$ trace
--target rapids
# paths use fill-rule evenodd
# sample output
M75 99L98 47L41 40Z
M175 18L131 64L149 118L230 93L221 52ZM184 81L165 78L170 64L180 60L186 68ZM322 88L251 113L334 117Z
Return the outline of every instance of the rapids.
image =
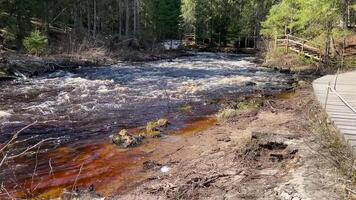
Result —
M121 176L124 171L131 168L131 164L144 155L137 150L119 150L110 143L110 135L124 128L132 129L143 126L149 121L167 117L173 124L170 130L175 131L184 127L187 123L217 112L219 108L215 102L226 99L234 99L240 95L256 92L262 92L277 93L291 86L294 80L292 76L261 67L253 63L254 57L243 55L204 53L199 53L194 56L175 59L143 63L120 63L116 65L105 67L89 67L73 69L66 71L59 71L36 78L0 83L0 143L5 143L18 130L35 121L39 122L22 133L18 140L26 140L17 145L13 152L19 151L27 146L47 138L58 138L43 145L25 157L8 164L0 173L0 183L4 182L10 191L16 191L23 195L18 186L22 184L27 188L34 188L33 181L27 181L32 175L36 164L36 180L40 180L35 189L40 193L58 187L67 187L74 184L80 165L85 163L86 169L77 184L82 185L98 182L107 183L105 176ZM193 109L189 112L182 112L181 108L188 105Z

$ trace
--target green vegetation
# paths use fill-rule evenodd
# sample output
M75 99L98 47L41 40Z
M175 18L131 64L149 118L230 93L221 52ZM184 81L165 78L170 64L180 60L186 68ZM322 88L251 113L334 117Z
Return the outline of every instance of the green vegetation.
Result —
M147 123L146 128L146 130L142 133L141 134L142 136L155 137L160 137L163 130L165 128L169 125L169 121L167 119L163 118L156 121L152 121Z
M10 48L19 50L23 47L22 42L24 38L30 35L33 30L39 30L47 36L52 48L58 51L73 52L96 46L104 46L113 48L115 44L122 44L135 38L144 47L149 47L161 40L179 38L180 4L180 0L106 0L102 1L96 0L87 0L79 1L65 0L61 1L47 0L6 0L0 2L0 44L3 44ZM15 36L11 38L5 37L5 33L9 36Z
M44 53L48 44L48 40L47 37L41 34L40 31L36 30L37 31L33 31L30 35L24 39L23 44L28 53L36 55L39 55Z
M203 41L211 45L217 44L220 45L226 45L229 43L238 43L242 46L247 46L249 41L254 38L251 36L257 36L261 27L260 22L265 19L270 7L274 4L274 1L268 0L240 0L234 1L212 0L182 0L182 17L183 21L182 23L184 32L189 33L196 33L198 40Z
M327 51L331 51L331 42L355 32L346 31L346 26L355 20L354 7L350 1L342 0L238 0L231 1L221 0L106 0L102 1L94 0L73 1L69 0L60 1L48 0L6 0L0 2L0 44L10 49L21 50L24 46L23 40L36 30L40 30L48 38L49 52L64 52L68 53L81 51L96 47L104 47L112 51L127 48L132 48L136 50L157 48L159 42L169 39L181 39L185 33L195 33L198 43L216 46L258 47L263 36L270 37L288 33L308 39L323 46ZM39 53L31 47L24 45L26 49L33 53Z

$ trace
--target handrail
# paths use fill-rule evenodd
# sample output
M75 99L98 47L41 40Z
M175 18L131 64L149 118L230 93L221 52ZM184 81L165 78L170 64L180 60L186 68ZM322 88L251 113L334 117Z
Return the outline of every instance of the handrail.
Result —
M356 109L351 105L339 94L338 94L336 90L329 85L328 87L328 91L330 91L336 94L339 99L352 111L356 114Z
M327 87L327 92L325 102L325 109L326 109L328 101L329 93L330 91L334 93L348 108L356 114L356 110L351 104L347 102L347 100L340 95L336 90L336 87L339 74L339 70L338 68L337 75L335 76L334 85L335 86L331 87L331 83L330 81Z
M318 61L323 61L323 51L321 46L313 43L313 42L300 38L293 36L289 34L284 34L286 35L276 35L275 38L275 47L276 47L282 42L283 46L284 44L286 49L287 55L289 50L291 50L298 53L299 54L303 54L306 56Z
M322 46L318 44L317 44L314 42L301 38L299 38L299 37L288 34L286 36L297 39L298 40L302 41L306 43L309 43L318 47L318 48L322 48Z

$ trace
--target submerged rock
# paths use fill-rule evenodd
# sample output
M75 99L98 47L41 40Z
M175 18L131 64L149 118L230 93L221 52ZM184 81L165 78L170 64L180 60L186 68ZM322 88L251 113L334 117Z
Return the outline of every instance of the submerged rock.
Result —
M250 81L245 82L245 85L248 86L256 86L257 84L257 83Z
M127 130L123 129L117 134L113 135L112 139L113 143L124 148L134 147L140 145L142 141L142 137L140 136L136 137L129 134Z

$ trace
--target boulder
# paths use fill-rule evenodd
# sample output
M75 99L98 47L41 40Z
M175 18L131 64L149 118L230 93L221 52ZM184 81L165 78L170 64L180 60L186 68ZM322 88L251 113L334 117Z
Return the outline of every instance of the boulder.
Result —
M134 147L140 145L142 141L142 137L140 136L137 137L130 135L126 129L122 129L118 134L113 135L112 139L113 143L121 147L125 148Z

